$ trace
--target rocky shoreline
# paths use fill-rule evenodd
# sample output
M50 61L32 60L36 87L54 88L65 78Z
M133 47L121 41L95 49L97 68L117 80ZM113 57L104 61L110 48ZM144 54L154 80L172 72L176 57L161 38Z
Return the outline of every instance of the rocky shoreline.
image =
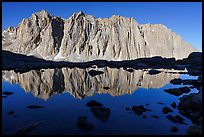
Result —
M100 60L96 60L85 62L68 62L62 61L56 62L48 60L44 60L33 56L28 56L11 52L9 51L4 51L3 49L2 54L2 70L13 70L16 72L27 72L31 70L45 69L52 68L61 68L65 67L72 68L76 67L79 68L90 68L88 67L97 68L109 67L112 68L122 68L125 70L130 71L136 69L166 69L183 70L187 70L188 74L193 76L197 76L201 74L202 72L202 53L200 52L192 52L188 57L181 60L177 60L174 58L164 58L160 56L157 56L149 58L139 58L134 60L114 61ZM155 71L154 70L149 73L155 73Z

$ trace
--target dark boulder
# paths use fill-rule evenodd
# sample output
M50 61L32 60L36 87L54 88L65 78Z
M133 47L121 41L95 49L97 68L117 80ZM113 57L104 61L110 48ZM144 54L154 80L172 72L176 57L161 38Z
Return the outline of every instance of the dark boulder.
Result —
M194 135L192 136L198 135L202 135L202 126L196 125L192 125L194 126L190 126L187 132L189 136L190 135Z
M191 93L191 94L184 96L180 98L180 103L178 105L178 109L181 110L185 110L189 109L193 111L193 112L197 111L201 111L202 109L202 94L199 95L199 93Z
M202 89L201 87L199 93L192 93L188 95L182 96L184 97L178 98L180 99L180 103L178 105L178 109L180 114L185 116L191 119L192 123L197 124L199 123L199 120L202 115Z
M191 66L202 66L202 52L193 52L189 54L188 58L187 58L189 63L190 63Z
M189 75L193 76L197 76L201 74L202 74L202 70L201 67L198 66L197 68L197 66L193 68L192 67L188 67L186 68L188 72Z
M179 88L182 93L188 93L192 90L188 89L190 88L186 86L184 87Z
M7 95L8 96L14 94L14 93L9 91L5 91L4 90L3 95Z
M150 116L156 119L159 119L159 117L155 115L152 115Z
M144 108L145 107L141 105L139 106L132 106L132 110L135 114L139 115L139 116L143 114L143 112L146 112L147 110L148 109Z
M182 116L176 115L175 118L180 121L183 122L184 120L184 118L180 117Z
M177 96L179 96L183 94L181 90L178 88L173 88L171 89L164 89L164 91L170 94Z
M142 118L147 118L147 116L145 115L143 115Z
M87 117L85 116L82 116L78 117L77 123L77 127L83 130L88 131L92 130L94 128L93 124L87 122Z
M31 109L44 108L43 106L35 105L30 105L26 107L30 109Z
M163 105L165 104L161 102L160 102L157 103Z
M176 85L180 85L182 83L182 79L178 78L174 78L176 79L173 79L169 82L172 84Z
M14 113L14 111L10 111L9 110L8 115L13 115Z
M146 108L146 111L153 111L150 109Z
M173 66L173 69L176 70L186 70L184 69L190 65L184 65L176 64L176 62Z
M177 106L178 105L174 102L171 104L172 108L176 108Z
M97 107L104 106L102 104L94 100L92 100L90 101L86 104L88 107Z
M178 114L177 116L173 116L170 114L169 113L166 117L171 121L174 123L185 124L183 121L183 118L182 120L179 116L178 118Z
M161 66L166 69L171 69L176 60L174 59L176 58L167 58L162 62L160 62Z
M160 56L155 56L151 58L147 58L145 61L146 63L151 65L153 64L156 65L154 64L159 64L165 60L165 58L163 58Z
M162 108L162 112L165 114L169 114L167 113L172 112L174 111L170 108L166 106Z
M92 113L93 113L96 118L103 122L107 122L109 118L111 112L109 108L103 107L93 107L90 109Z

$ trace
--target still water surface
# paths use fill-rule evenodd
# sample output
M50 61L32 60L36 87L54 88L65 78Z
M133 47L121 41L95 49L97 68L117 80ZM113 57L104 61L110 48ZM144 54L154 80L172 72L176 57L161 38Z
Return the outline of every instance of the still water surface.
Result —
M162 72L156 75L151 75L142 70L135 70L132 73L122 69L100 68L105 73L103 74L92 77L87 72L93 68L84 69L74 68L64 68L60 69L33 70L22 74L11 71L3 71L2 76L3 80L2 85L2 91L10 91L15 93L6 98L2 98L2 128L3 134L15 134L16 131L25 126L37 122L41 122L41 124L25 133L29 135L34 134L48 135L55 134L134 134L157 135L161 134L170 135L186 134L188 127L193 124L189 119L183 116L185 124L176 124L170 121L166 117L167 114L163 114L162 109L165 105L174 110L171 115L179 115L178 110L171 107L171 103L175 101L178 105L180 96L175 96L162 91L165 89L178 87L182 87L184 85L174 85L168 82L173 79L179 77L183 79L197 79L197 77L193 77L186 74L176 74L167 72L167 70L162 70ZM108 116L106 121L102 121L94 115L86 103L92 100L94 100L103 104L105 107L110 109L110 115ZM93 124L94 128L90 131L85 131L77 127L77 119L81 116L86 116L89 123ZM143 113L140 117L133 112L125 110L126 107L136 106L141 105L152 110ZM39 105L45 108L31 109L27 108L28 105ZM170 130L172 126L176 126L178 129L177 133ZM193 88L190 93L197 93L198 89ZM14 115L8 115L8 111L13 111ZM155 115L159 117L159 120L150 116ZM142 118L143 114L148 118ZM104 87L108 87L111 89L104 89ZM162 102L164 104L158 104L158 102Z

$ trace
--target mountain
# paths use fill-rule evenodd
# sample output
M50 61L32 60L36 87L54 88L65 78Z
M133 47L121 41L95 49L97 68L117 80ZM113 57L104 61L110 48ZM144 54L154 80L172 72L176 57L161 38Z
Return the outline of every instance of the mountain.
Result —
M121 68L119 69L106 67L98 69L104 72L103 74L93 77L88 74L88 71L93 68L89 68L85 69L75 68L47 69L35 70L20 74L13 71L2 71L2 80L18 84L27 92L31 92L35 96L47 100L52 96L56 94L66 93L70 93L73 97L81 99L85 97L92 96L96 94L108 94L114 96L118 96L126 94L131 94L139 88L161 88L171 80L180 76L180 74L166 73L172 70L167 71L167 70L153 76L147 73L149 71L137 70L131 73ZM104 89L104 87L108 87L111 89Z
M21 23L19 23L17 27L10 27L2 32L2 49L5 50L26 55L31 55L48 60L63 60L76 62L83 61L88 61L97 59L112 60L127 60L145 57L159 56L166 57L174 57L177 59L186 58L191 52L196 51L192 46L187 43L179 36L163 25L161 24L140 24L133 19L114 15L109 18L96 18L90 15L87 15L82 12L75 13L67 19L63 19L50 14L44 10L33 14L28 19L24 18Z

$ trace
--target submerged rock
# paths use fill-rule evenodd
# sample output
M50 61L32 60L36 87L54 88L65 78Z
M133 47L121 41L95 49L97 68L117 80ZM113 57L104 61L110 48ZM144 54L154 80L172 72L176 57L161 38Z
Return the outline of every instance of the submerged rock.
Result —
M86 104L88 107L99 107L104 105L94 100L92 100L90 101Z
M169 112L173 112L173 110L166 106L164 107L163 107L162 111L164 114L168 114Z
M157 103L160 104L164 105L164 103L160 102Z
M35 105L30 105L26 107L30 109L31 109L44 108L43 106Z
M103 122L107 122L109 118L111 112L109 108L103 107L93 107L90 109L91 111L94 115L95 117L96 115L96 118Z
M77 123L77 127L83 130L88 131L92 130L94 128L93 124L87 122L87 117L85 116L82 116L78 117Z
M143 115L142 118L147 118L147 116L145 115Z
M185 124L183 121L184 119L181 117L177 115L178 116L174 116L170 114L169 113L166 117L171 121L174 123Z
M143 112L146 112L147 110L148 109L144 108L145 107L141 105L139 106L132 106L132 110L135 114L139 115L139 116L143 114Z
M4 91L3 94L8 96L14 94L13 92L8 91Z
M170 105L174 108L178 107L177 106L176 102L174 102Z
M184 118L180 117L182 116L176 115L175 118L180 121L183 122L184 120Z
M10 111L9 110L8 115L13 115L14 113L14 111Z
M146 108L146 111L153 111L150 109Z
M151 117L158 119L159 119L159 117L155 115L151 115Z

